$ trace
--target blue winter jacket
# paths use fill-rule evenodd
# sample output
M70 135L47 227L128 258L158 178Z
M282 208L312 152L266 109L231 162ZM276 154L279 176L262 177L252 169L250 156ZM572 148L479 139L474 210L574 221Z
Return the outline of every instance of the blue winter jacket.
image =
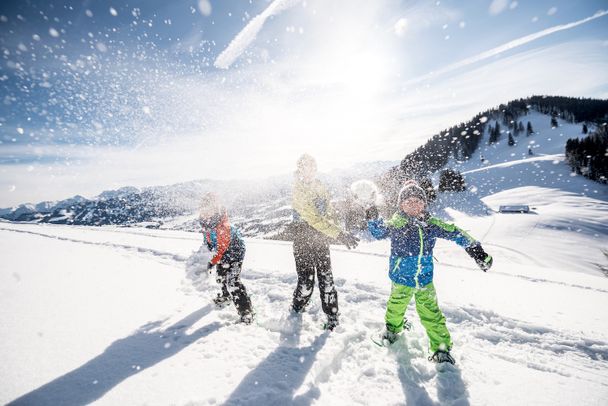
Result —
M389 269L389 276L392 281L399 284L419 288L427 285L433 281L433 251L437 237L453 241L465 249L478 243L463 230L452 224L446 223L434 217L430 217L424 220L419 220L408 216L401 211L394 214L392 218L386 222L381 218L368 221L368 228L375 239L391 238L391 251Z
M242 262L245 254L245 244L236 228L231 226L226 212L216 215L209 219L205 219L201 220L205 242L209 250L216 253L210 261L214 265L221 262L229 264L235 262Z

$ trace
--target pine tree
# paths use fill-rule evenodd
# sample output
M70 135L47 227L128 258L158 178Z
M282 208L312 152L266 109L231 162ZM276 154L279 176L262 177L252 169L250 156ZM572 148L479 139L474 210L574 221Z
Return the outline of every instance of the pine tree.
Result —
M529 136L533 134L534 132L530 121L528 121L527 126L527 134L525 135Z
M569 139L566 144L566 149L565 153L567 161L572 168L576 173L581 174L590 179L604 183L608 183L608 156L606 152L608 149L608 127L603 126L583 139Z
M509 133L508 138L508 145L510 146L514 146L515 144L514 138L513 137L511 133Z
M586 124L587 123L584 123L582 128L582 132L583 134L587 134L588 132L588 128Z
M461 173L455 170L448 169L441 171L440 175L438 191L441 192L450 191L461 192L466 190L466 185L463 177Z
M490 127L490 136L488 142L488 144L492 144L498 141L500 136L500 125L497 121L495 127Z
M556 117L553 115L551 118L551 126L552 128L556 128L558 127L558 123Z

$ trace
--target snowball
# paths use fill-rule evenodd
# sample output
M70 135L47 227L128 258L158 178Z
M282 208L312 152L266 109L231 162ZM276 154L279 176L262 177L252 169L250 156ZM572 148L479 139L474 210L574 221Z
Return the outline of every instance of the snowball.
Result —
M360 180L353 183L350 188L352 194L356 201L362 206L367 207L376 204L379 197L379 192L378 188L372 181L366 180Z
M117 16L118 14L117 10L112 7L110 7L109 11L112 16Z
M56 38L59 37L60 34L59 33L55 28L51 27L50 29L49 27L49 33L51 36Z

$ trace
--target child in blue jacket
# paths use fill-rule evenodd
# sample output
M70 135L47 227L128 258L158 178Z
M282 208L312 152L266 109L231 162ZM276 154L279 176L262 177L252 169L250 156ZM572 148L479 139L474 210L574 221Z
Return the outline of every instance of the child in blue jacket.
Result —
M378 217L378 210L374 206L365 211L369 230L375 239L391 238L391 250L389 270L389 277L393 283L385 317L386 329L382 336L383 340L393 343L404 328L409 329L410 324L404 317L406 309L412 297L415 297L417 312L429 338L431 355L428 359L439 363L446 362L455 363L449 351L452 347L451 338L446 326L445 318L438 306L433 280L433 251L437 237L453 241L465 249L469 255L473 257L483 271L487 271L492 265L492 257L486 253L478 242L460 228L430 216L426 210L427 206L426 193L414 182L409 182L401 189L398 199L399 210L388 222Z

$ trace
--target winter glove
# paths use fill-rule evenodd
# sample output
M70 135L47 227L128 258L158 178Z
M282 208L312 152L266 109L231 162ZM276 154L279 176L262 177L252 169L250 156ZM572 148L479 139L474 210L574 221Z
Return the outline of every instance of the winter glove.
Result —
M480 244L476 244L465 249L468 254L474 259L479 267L485 272L491 268L493 262L493 258L485 252Z
M374 205L373 205L367 209L365 213L365 216L366 220L370 221L371 220L375 220L379 217L379 213L377 207Z
M340 232L340 233L337 237L337 239L340 243L344 245L349 249L356 248L358 244L359 240L359 239L352 234L350 233L344 232Z
M203 273L203 271L202 269L198 269L194 271L194 275L198 277L199 276ZM208 263L206 268L208 273L209 274L210 274L212 269L213 269L213 265L210 264L212 263Z

